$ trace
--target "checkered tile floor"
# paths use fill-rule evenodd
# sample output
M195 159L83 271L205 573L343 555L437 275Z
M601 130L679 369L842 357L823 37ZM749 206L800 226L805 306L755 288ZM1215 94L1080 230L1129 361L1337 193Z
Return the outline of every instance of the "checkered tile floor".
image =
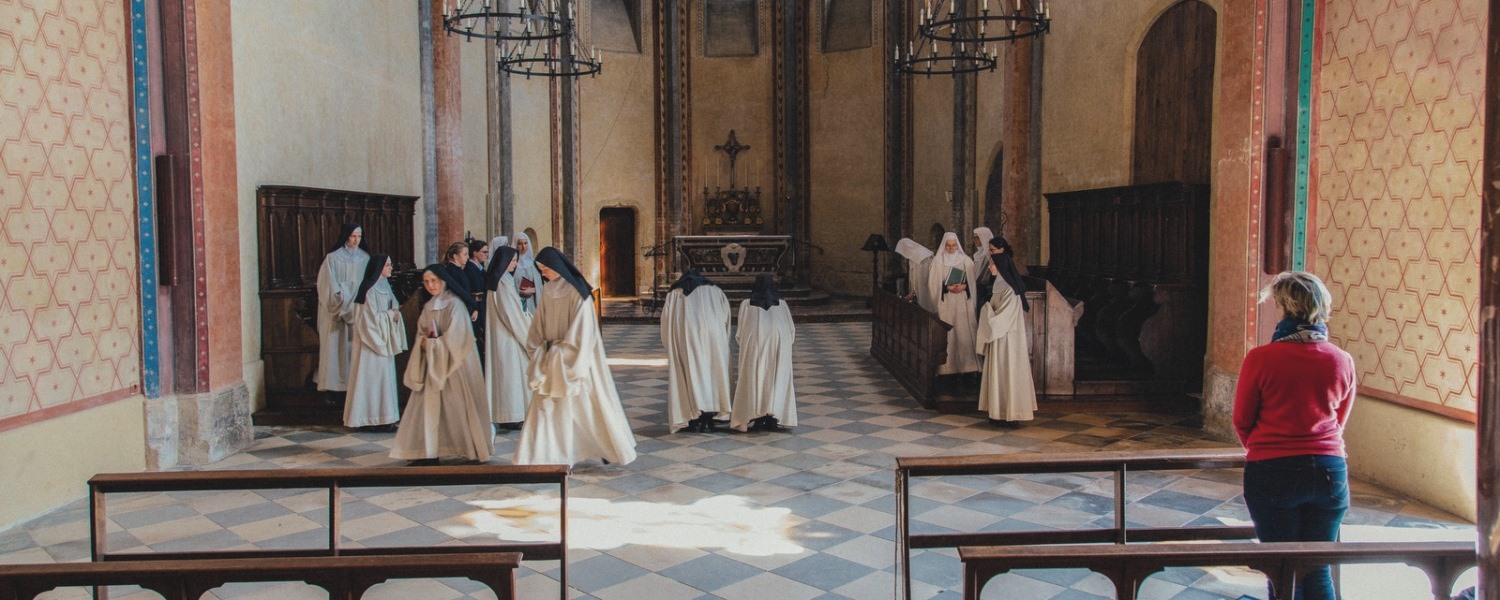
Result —
M869 323L842 323L799 326L796 380L801 424L791 433L668 434L664 414L665 360L655 325L606 325L604 332L619 389L639 442L640 459L626 466L586 463L574 469L570 513L570 576L575 598L672 600L705 598L794 600L820 598L880 599L893 597L894 526L891 466L897 456L1222 446L1204 435L1194 415L1039 413L1037 420L1018 430L993 429L979 415L941 415L921 410L868 354ZM324 497L319 492L282 491L116 495L110 501L112 551L158 551L326 546ZM543 493L522 489L356 489L342 498L347 546L432 545L547 535L557 509ZM914 487L914 529L923 532L1037 529L1110 525L1112 481L1105 476L1067 475L926 479ZM1137 474L1128 490L1132 520L1149 527L1248 519L1239 491L1238 471ZM338 428L260 427L253 448L214 465L212 469L332 467L400 464L387 457L391 434L354 433ZM0 535L0 563L88 560L87 509L81 500ZM1450 529L1460 536L1472 526L1358 481L1346 526L1378 526L1380 531ZM1113 597L1106 579L1081 570L1047 570L1005 575L987 586L986 598L1080 600ZM1184 599L1264 597L1264 580L1251 571L1173 569L1150 580L1142 598ZM961 568L951 551L927 551L914 556L914 598L959 598ZM372 591L371 598L436 599L493 597L472 582L446 579L390 582ZM232 585L215 591L218 598L324 598L322 591L299 584ZM520 598L557 598L557 562L537 562L519 572ZM497 440L495 462L503 462L513 451L515 433ZM112 597L134 600L156 596L122 587ZM50 598L86 597L80 590L65 590Z

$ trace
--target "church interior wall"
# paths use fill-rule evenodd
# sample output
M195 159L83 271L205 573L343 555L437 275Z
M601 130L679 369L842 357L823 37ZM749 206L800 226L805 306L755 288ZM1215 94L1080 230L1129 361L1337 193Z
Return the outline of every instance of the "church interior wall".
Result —
M485 58L485 40L460 42L460 67L462 140L463 162L462 170L464 215L464 230L474 237L488 242L494 235L490 221L488 165L489 158L487 129L489 121L487 95L487 67L493 67ZM440 240L440 246L457 240Z
M884 22L883 3L874 3L870 25L872 44L867 48L825 52L822 38L826 14L811 7L808 55L810 166L811 181L810 226L812 241L825 249L825 254L813 256L812 283L817 288L850 295L867 295L870 285L870 254L860 250L869 234L884 230L884 180L885 160L884 133L884 82L889 66L889 52L874 34Z
M237 163L239 186L239 255L241 267L241 337L248 382L255 388L262 379L256 191L259 185L278 184L423 196L423 177L420 60L415 7L405 3L372 3L354 12L339 4L275 0L231 3ZM414 242L419 262L426 253L421 235ZM257 408L264 403L263 390L251 389ZM424 231L425 219L419 208L414 231Z
M730 188L729 157L713 148L725 143L731 130L735 130L738 143L751 147L737 155L735 184L743 188L753 177L762 187L762 208L767 233L775 233L771 225L781 210L772 176L774 153L774 115L773 46L778 42L771 37L771 1L755 2L754 24L734 13L726 18L710 37L705 0L691 2L689 11L690 65L688 72L691 168L691 193L686 201L692 220L683 228L690 234L706 233L702 223L704 186ZM720 52L746 52L750 55L708 56L711 47ZM744 42L752 37L755 43Z
M239 248L238 184L236 166L236 135L232 45L227 43L200 44L198 53L200 107L203 135L202 144L203 172L204 219L210 226L205 228L204 243L210 255L221 255L220 249ZM241 336L241 261L216 261L207 281L207 307L211 325L209 332L209 390L216 391L245 387L243 343ZM195 13L200 37L221 38L232 36L229 0L214 0L197 3Z
M552 143L549 82L542 78L511 77L511 87L512 159L515 227L520 230L532 228L539 234L533 242L539 248L555 243L552 226Z
M952 187L953 121L953 83L950 77L916 78L911 81L913 110L912 187L913 239L937 252L937 240L930 233L934 224L940 225L945 232L953 230L953 213L947 194ZM967 249L968 241L965 236L959 236Z
M1487 4L1481 0L1439 0L1378 6L1349 0L1320 2L1320 42L1314 101L1309 270L1325 278L1335 299L1329 338L1353 355L1362 394L1347 429L1352 472L1472 519L1475 493L1474 428L1469 422L1429 412L1471 416L1477 407L1478 379L1479 228L1485 73L1484 38ZM1425 411L1390 404L1391 400L1431 410Z
M973 199L976 217L974 227L989 226L997 235L1005 235L1004 231L998 228L1000 215L989 215L984 212L987 183L994 169L999 168L995 163L996 156L1001 150L1004 128L1009 108L1005 98L1004 74L998 65L995 71L977 74L975 151ZM1000 43L999 48L1003 56L1008 46ZM1029 201L1041 202L1040 197ZM969 242L966 236L965 243Z
M61 8L56 1L13 5L7 12L6 37L12 42L0 46L0 92L10 113L0 123L0 210L5 226L0 231L0 377L0 479L11 490L27 490L0 503L0 528L84 494L83 481L96 472L143 469L145 455L141 390L141 308L132 147L129 29L122 0L96 0Z
M600 254L600 210L607 207L629 207L635 210L635 279L637 292L647 291L652 275L652 261L641 257L641 246L650 244L655 235L655 147L656 104L653 87L656 80L651 28L654 18L640 18L640 30L632 33L627 22L619 25L623 36L638 36L640 52L630 52L622 46L614 46L617 50L600 49L605 68L599 75L579 80L579 131L579 268L591 282L598 282ZM624 19L623 9L618 12L584 20L599 29L602 19ZM594 39L585 36L586 48L595 47ZM595 32L585 28L586 36Z

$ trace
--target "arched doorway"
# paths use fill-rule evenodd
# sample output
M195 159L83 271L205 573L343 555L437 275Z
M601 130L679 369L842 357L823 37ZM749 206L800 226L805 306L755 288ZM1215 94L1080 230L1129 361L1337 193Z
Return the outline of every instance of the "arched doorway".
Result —
M599 221L600 225L600 288L603 297L631 297L636 295L636 220L635 209L630 207L610 207L601 209Z

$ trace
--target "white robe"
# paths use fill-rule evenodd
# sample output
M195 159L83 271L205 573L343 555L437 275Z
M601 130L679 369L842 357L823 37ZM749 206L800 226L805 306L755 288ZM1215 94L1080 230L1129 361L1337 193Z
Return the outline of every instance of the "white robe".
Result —
M319 359L314 378L317 390L345 391L348 385L349 363L352 347L352 325L354 318L354 300L364 276L364 271L370 258L364 249L342 247L327 254L320 268L316 282L318 302L317 325L319 336Z
M673 433L687 426L690 420L698 418L701 412L717 412L719 419L727 418L731 408L729 382L730 350L729 346L730 318L730 305L722 290L713 285L699 285L690 296L675 288L668 294L661 320L661 338L668 355L668 430Z
M488 292L487 315L486 359L488 366L486 375L491 397L492 419L497 423L516 423L525 420L530 395L526 377L529 361L525 346L533 317L523 311L520 298L515 288L513 275L508 273L502 277L496 289Z
M925 292L927 276L926 268L928 261L933 255L932 251L909 238L902 238L896 245L895 252L907 260L908 270L907 269L908 293L914 294L919 305L927 300Z
M736 337L739 347L738 377L734 394L731 427L746 432L751 420L766 416L774 416L782 425L793 427L798 424L793 379L793 344L795 340L795 329L790 311L784 301L766 310L743 300L739 310L739 326Z
M445 291L425 304L417 324L417 335L403 380L412 391L390 454L391 458L407 460L459 456L485 462L491 456L493 441L489 401L468 310L463 302L450 291ZM439 334L436 338L426 337L435 326Z
M518 255L517 267L513 274L515 278L517 292L521 288L524 280L529 280L535 287L535 292L539 294L545 283L534 261L535 251L535 242L523 232L517 232L512 239L513 243L524 238L527 242L527 252ZM537 295L522 299L522 305L524 312L530 314L535 312L537 305Z
M581 297L567 281L560 278L542 285L538 295L540 299L527 340L527 349L532 361L528 372L529 386L533 392L524 427L517 443L514 464L572 464L592 458L603 458L619 464L629 463L636 458L635 439L623 410L606 358L592 301Z
M1021 299L1002 278L997 277L990 301L982 307L976 342L978 352L984 356L978 407L992 419L1011 421L1032 420L1037 404L1029 357L1025 318Z
M404 324L399 307L387 281L382 279L367 292L365 303L354 305L353 342L343 424L348 427L359 427L391 424L399 420L397 379L394 356L408 349Z
M970 257L959 252L945 261L943 253L928 260L927 271L927 284L924 289L926 300L921 306L935 313L944 322L952 326L947 335L947 361L938 370L939 375L973 372L979 370L978 356L973 352L976 327L975 318L975 293L972 261ZM968 287L968 293L945 293L946 287L944 283L953 267L960 270Z

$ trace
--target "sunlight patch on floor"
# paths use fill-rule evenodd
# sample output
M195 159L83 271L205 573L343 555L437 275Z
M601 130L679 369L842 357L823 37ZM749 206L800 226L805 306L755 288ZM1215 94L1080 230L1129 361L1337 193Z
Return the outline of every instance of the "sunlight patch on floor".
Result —
M685 505L643 501L614 501L590 498L569 498L569 547L606 551L628 545L638 545L723 551L748 556L768 556L782 554L798 554L807 551L790 538L789 528L794 525L789 508L759 508L744 498L732 495L715 495ZM491 537L507 541L555 541L559 529L557 497L545 495L529 495L499 500L470 500L470 504L480 508L437 527L441 532L460 538Z

